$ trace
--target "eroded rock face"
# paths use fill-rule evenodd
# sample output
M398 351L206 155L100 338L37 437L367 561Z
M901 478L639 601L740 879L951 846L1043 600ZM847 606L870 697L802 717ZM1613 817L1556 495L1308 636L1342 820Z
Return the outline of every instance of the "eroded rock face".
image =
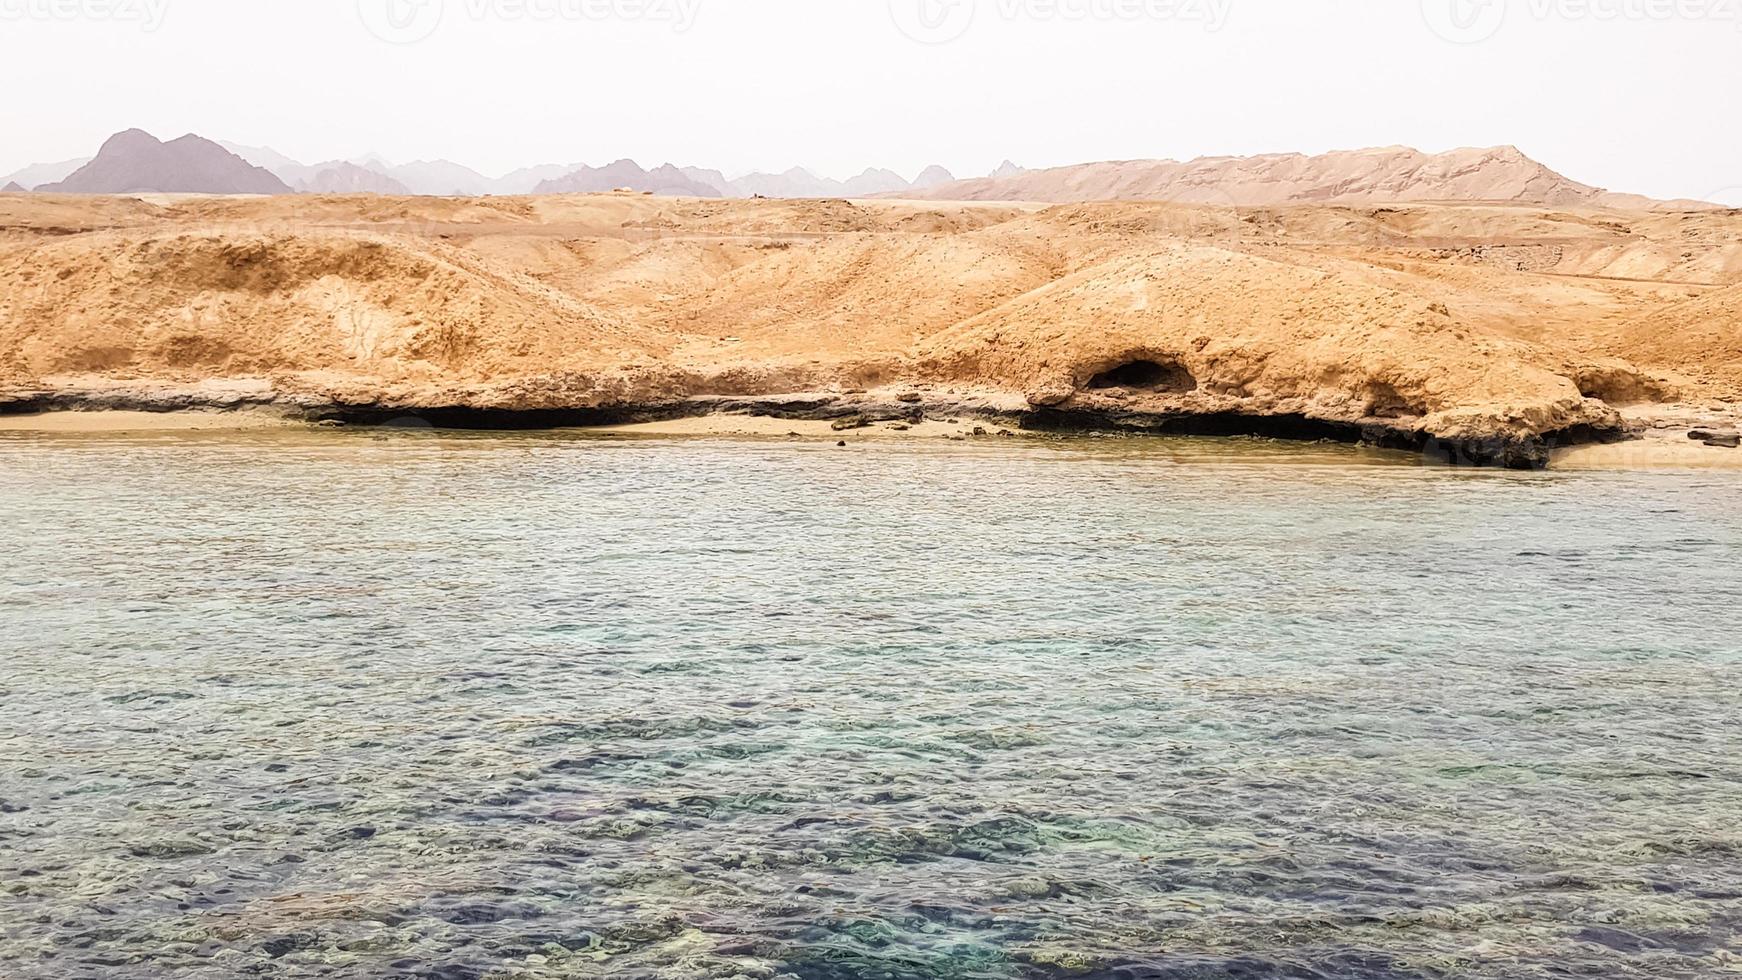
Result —
M1568 276L1556 278L1468 261L1455 236L1542 235L1551 217L1563 260L1587 271L1617 248L1675 249L1679 276L1706 275L1717 298L1742 271L1724 265L1742 220L1725 214L1583 217L1498 208L1278 209L1230 230L1209 209L1143 204L1033 208L880 202L712 201L632 197L195 199L162 206L134 200L35 195L0 199L0 381L33 398L165 398L188 404L243 385L250 399L312 410L634 414L862 391L868 409L912 410L912 391L924 388L926 407L965 400L1013 417L1160 431L1238 430L1365 439L1526 466L1556 442L1608 437L1623 429L1617 405L1733 390L1742 343L1717 330L1695 364L1629 361L1617 349L1653 350L1625 327L1685 315L1685 299Z

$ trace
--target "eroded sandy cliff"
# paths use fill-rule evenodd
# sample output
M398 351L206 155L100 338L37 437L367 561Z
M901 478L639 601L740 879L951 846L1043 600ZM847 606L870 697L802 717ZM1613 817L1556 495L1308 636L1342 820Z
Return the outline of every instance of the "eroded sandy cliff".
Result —
M1742 214L1461 206L1225 208L1137 203L1062 205L664 199L611 195L463 200L362 197L127 198L0 196L0 385L13 405L271 402L319 414L538 412L630 417L706 410L717 399L763 401L763 409L842 413L924 403L1021 415L1025 422L1330 435L1415 446L1440 444L1453 456L1519 465L1541 462L1546 444L1612 437L1624 428L1617 408L1637 402L1730 399L1742 389Z

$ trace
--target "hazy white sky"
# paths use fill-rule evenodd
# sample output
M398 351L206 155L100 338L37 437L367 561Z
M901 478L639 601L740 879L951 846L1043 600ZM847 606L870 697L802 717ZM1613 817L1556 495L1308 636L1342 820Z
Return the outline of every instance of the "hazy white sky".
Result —
M187 132L274 148L306 162L377 152L395 162L443 156L495 175L527 163L615 160L706 165L733 173L798 165L845 177L873 164L911 174L936 161L967 177L985 174L1006 157L1031 167L1104 159L1411 145L1429 150L1510 142L1579 181L1660 196L1742 198L1742 0L0 0L0 174L33 162L87 155L111 132L137 126L167 139Z

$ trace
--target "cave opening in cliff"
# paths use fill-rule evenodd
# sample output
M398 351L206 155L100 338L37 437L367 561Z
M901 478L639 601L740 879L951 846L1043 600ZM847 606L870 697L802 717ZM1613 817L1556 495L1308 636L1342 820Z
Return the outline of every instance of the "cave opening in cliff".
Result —
M1094 376L1089 383L1089 388L1095 390L1118 389L1183 392L1197 390L1197 380L1184 366L1174 362L1160 362L1152 360L1134 360Z
M1418 402L1405 397L1395 386L1382 382L1375 382L1366 387L1366 415L1373 418L1396 419L1422 416L1428 414L1426 408Z

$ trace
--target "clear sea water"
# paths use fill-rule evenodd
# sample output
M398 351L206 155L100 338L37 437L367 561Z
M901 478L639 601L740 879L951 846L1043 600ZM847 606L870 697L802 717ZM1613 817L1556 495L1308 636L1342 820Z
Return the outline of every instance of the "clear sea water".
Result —
M1733 475L1462 472L1344 448L1160 439L892 444L338 432L0 437L0 977L27 978L1071 978L1713 978L1742 970L1742 487Z

